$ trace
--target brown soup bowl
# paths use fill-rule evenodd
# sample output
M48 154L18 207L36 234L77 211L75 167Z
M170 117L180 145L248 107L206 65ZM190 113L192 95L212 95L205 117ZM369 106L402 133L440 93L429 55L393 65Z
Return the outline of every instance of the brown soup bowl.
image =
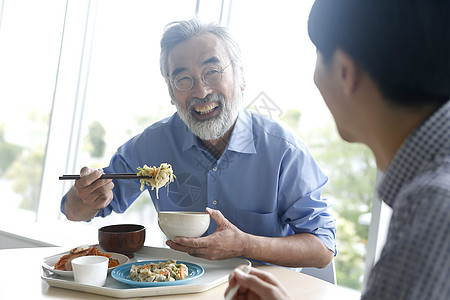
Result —
M126 255L130 258L134 257L134 253L140 250L143 246L145 241L146 233L144 225L128 224L118 224L116 225L111 225L103 227L98 230L98 238L100 247L104 250L110 252L120 253Z

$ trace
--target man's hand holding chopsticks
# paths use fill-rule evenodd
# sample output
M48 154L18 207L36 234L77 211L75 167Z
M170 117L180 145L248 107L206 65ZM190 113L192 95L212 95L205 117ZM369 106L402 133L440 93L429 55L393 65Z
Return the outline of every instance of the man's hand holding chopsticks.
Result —
M67 219L74 221L86 221L92 219L97 213L101 209L107 206L112 201L113 197L112 191L114 184L111 179L104 179L98 180L103 173L103 169L94 169L86 167L83 167L80 172L80 179L76 180L74 185L68 193L65 205L64 207Z

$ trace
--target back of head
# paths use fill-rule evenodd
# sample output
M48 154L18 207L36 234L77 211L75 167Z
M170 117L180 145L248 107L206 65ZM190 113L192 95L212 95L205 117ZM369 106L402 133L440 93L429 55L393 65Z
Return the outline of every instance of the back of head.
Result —
M227 28L214 23L202 23L196 18L188 20L171 22L166 27L161 40L160 69L162 76L166 78L169 76L168 71L168 57L171 50L180 43L200 35L208 33L214 34L217 37L223 42L231 61L233 62L233 66L240 66L241 62L241 53L237 44L231 36Z
M450 0L316 0L312 8L309 19L308 28L309 35L312 41L325 58L331 58L336 49L341 49L349 55L369 73L375 81L383 95L393 103L403 106L425 105L431 103L443 103L450 99Z

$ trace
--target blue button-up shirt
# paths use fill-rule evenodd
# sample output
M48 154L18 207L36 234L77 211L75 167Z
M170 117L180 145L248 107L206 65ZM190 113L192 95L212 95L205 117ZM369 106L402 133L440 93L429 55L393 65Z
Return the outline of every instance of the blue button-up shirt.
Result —
M175 182L159 190L159 199L156 198L155 190L149 192L157 211L172 210L205 211L206 207L220 210L226 218L241 230L250 234L273 237L280 237L298 233L311 233L318 237L331 251L335 252L335 220L330 213L330 205L327 200L321 198L321 194L328 180L318 166L305 145L287 129L276 122L245 110L240 113L227 146L220 159L216 160L204 145L187 127L176 113L170 117L154 124L121 146L112 158L109 166L104 169L105 173L137 173L137 167L145 165L158 166L163 162L170 163L176 176ZM141 193L139 180L114 180L114 198L108 206L99 212L98 216L104 217L114 211L120 213L125 211ZM210 234L215 230L216 225L213 221L206 234Z

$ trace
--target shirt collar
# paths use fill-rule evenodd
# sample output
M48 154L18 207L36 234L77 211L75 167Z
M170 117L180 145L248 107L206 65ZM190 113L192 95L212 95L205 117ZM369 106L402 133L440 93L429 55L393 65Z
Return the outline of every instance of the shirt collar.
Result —
M252 128L252 119L251 115L248 111L244 109L239 114L237 119L226 150L234 151L236 152L252 154L256 153ZM183 152L188 150L194 146L200 148L204 148L201 144L198 138L191 132L178 115L176 112L179 121L183 123L186 131L185 138L182 149Z
M416 130L410 135L397 152L387 169L377 189L381 199L385 201L388 205L392 206L397 195L403 185L409 182L421 172L421 170L431 162L442 159L442 157L450 155L450 137L448 133L450 132L450 101L448 101Z
M200 148L202 147L198 139L197 138L187 126L184 122L179 116L177 112L176 115L178 119L179 120L176 121L182 123L183 129L185 132L185 138L183 144L182 150L183 152L188 150L194 146Z
M253 132L252 117L250 113L245 109L241 110L238 117L231 136L227 150L243 153L251 154L255 154L256 152L254 137Z

